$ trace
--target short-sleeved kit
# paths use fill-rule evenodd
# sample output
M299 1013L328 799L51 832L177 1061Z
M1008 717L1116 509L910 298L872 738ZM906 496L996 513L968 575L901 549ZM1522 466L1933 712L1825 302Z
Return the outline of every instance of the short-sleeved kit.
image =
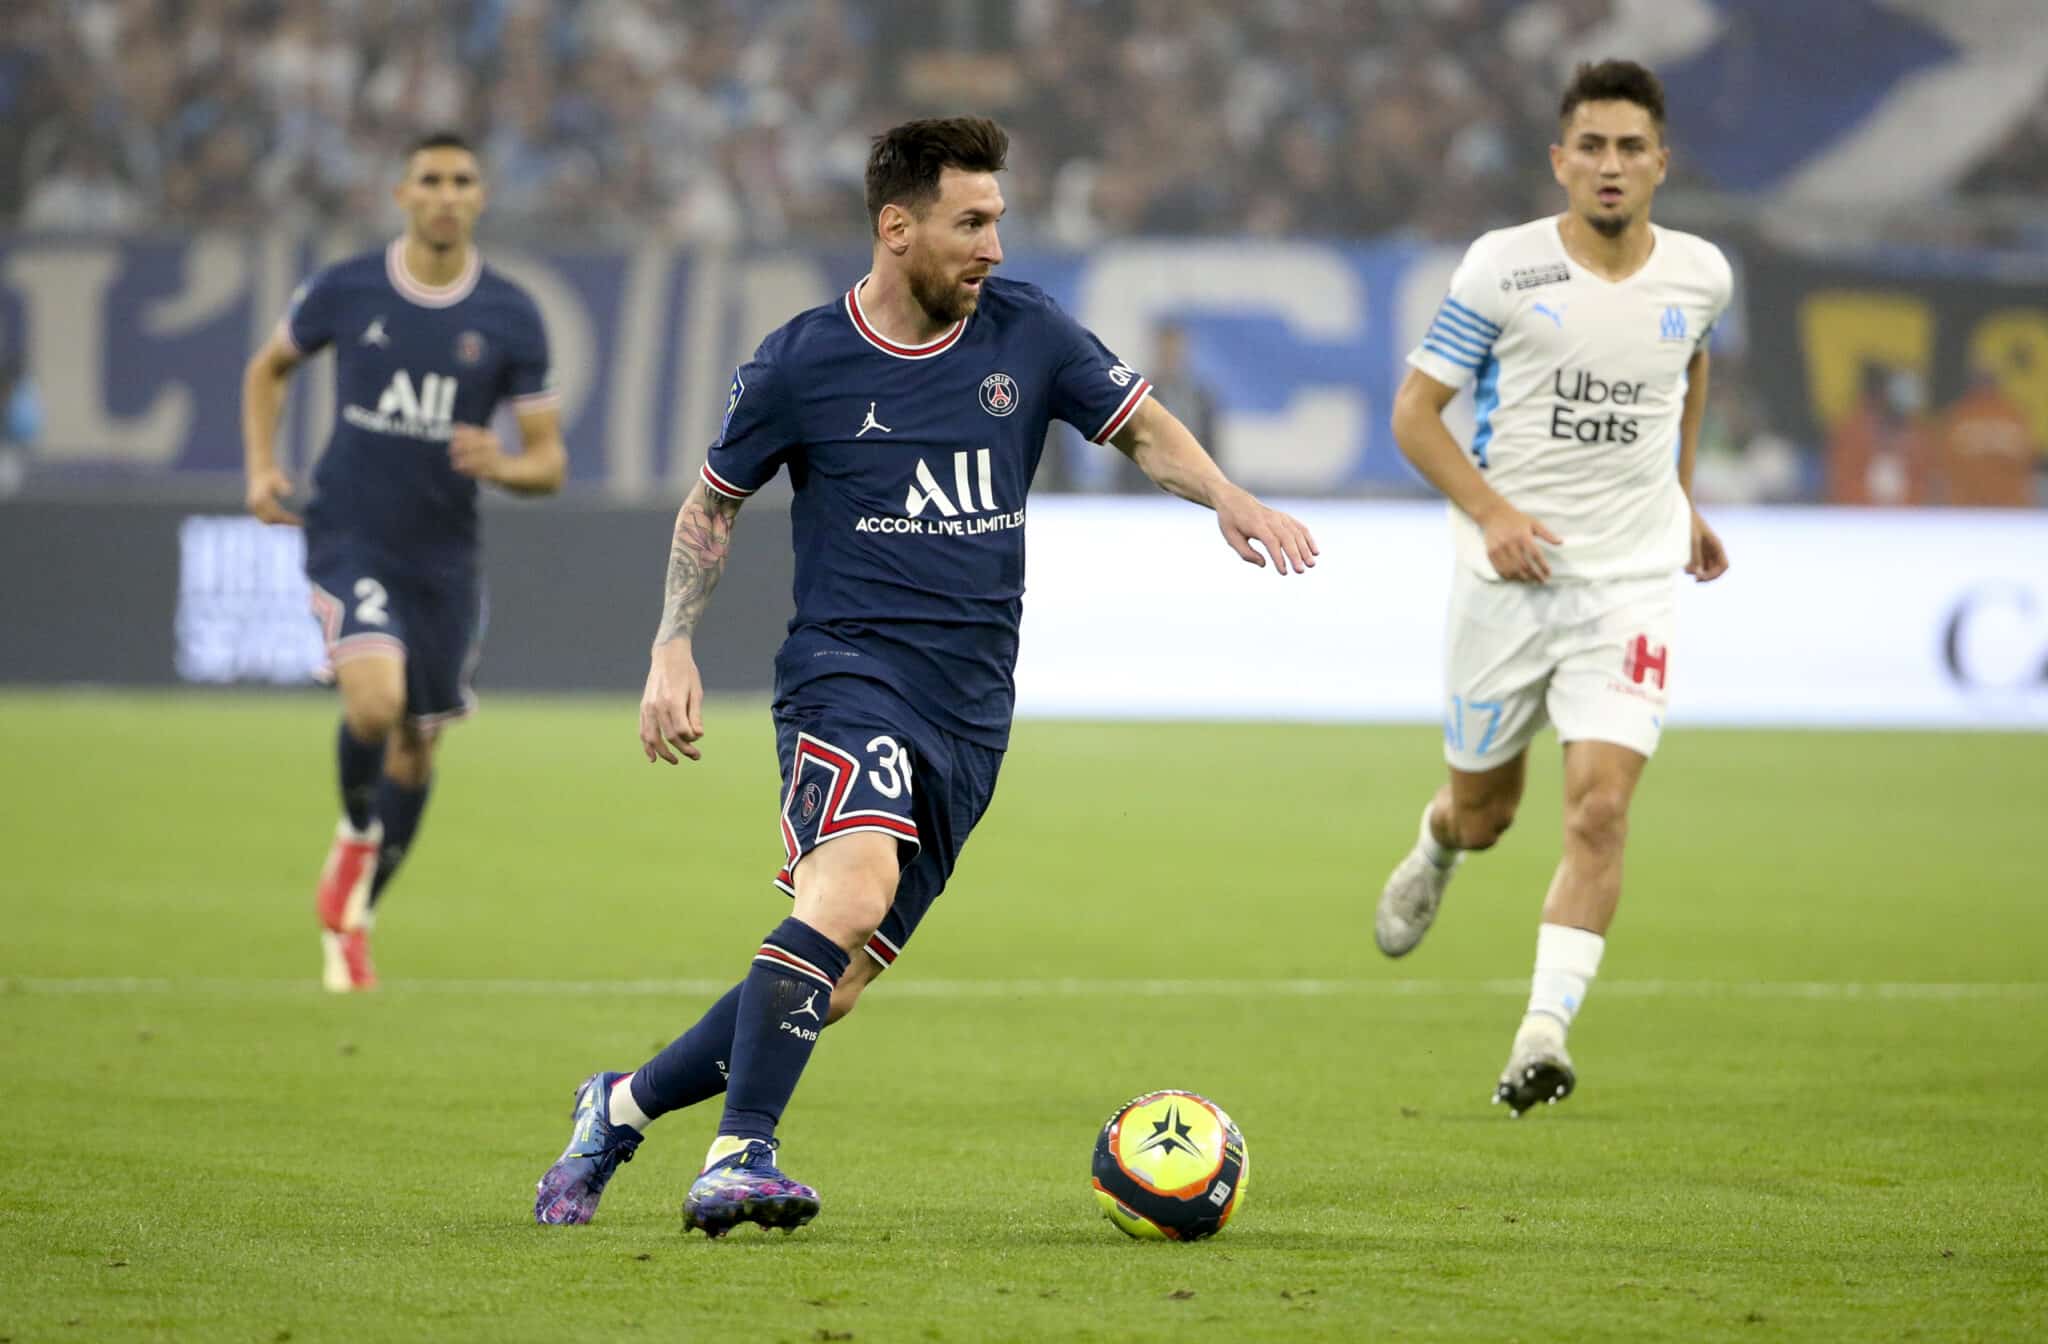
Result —
M485 603L478 553L477 483L449 465L449 442L455 424L487 425L501 403L525 413L555 404L546 336L538 309L524 290L482 263L473 250L467 270L446 287L423 286L407 272L401 239L385 249L330 266L301 287L279 329L292 349L306 356L332 346L335 356L336 420L314 474L314 497L305 512L308 578L333 664L365 656L398 656L406 662L407 716L417 725L432 726L468 712L475 700L469 682L481 650Z
M976 311L927 343L908 347L882 336L860 304L860 286L772 332L733 379L724 424L702 470L706 486L727 498L746 499L784 469L792 484L795 613L776 661L776 712L784 788L780 820L786 861L777 881L791 888L804 854L834 836L856 830L880 830L898 837L906 863L894 910L869 953L887 965L944 885L965 838L988 804L1009 733L1024 579L1026 499L1051 420L1063 420L1098 442L1112 438L1138 410L1151 386L1032 285L986 279Z
M1610 282L1581 268L1566 252L1555 218L1483 235L1471 246L1409 364L1449 387L1473 386L1477 416L1471 459L1508 503L1561 536L1563 545L1544 547L1553 575L1546 585L1503 582L1491 567L1479 526L1453 505L1450 515L1457 558L1446 647L1446 755L1453 767L1479 772L1512 760L1548 718L1567 742L1590 737L1653 753L1663 725L1675 632L1676 574L1690 553L1690 510L1675 471L1690 362L1725 311L1732 291L1732 272L1717 247L1693 235L1654 226L1652 255L1633 276Z

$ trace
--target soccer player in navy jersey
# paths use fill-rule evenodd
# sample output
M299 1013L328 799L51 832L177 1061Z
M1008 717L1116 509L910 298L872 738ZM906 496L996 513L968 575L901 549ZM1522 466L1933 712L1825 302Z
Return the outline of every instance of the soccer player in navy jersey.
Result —
M793 912L762 941L745 976L687 1032L633 1073L597 1072L578 1088L570 1145L539 1182L534 1214L540 1223L588 1223L607 1183L656 1117L725 1093L724 1119L683 1208L685 1224L716 1236L743 1222L795 1229L819 1211L818 1193L776 1169L776 1128L822 1028L846 1016L867 984L897 958L946 882L992 795L1009 732L1024 574L1024 502L1052 418L1127 453L1160 487L1215 510L1224 539L1247 562L1290 574L1316 563L1308 529L1229 482L1182 423L1149 396L1150 385L1032 285L995 278L1007 133L986 118L957 118L900 124L875 140L865 174L873 269L847 293L773 331L734 376L722 431L677 519L639 726L647 760L700 759L703 693L691 637L723 569L740 505L784 469L791 477L796 609L776 662L775 719L784 789L779 825L787 859L774 881L794 898Z
M416 835L428 794L439 730L474 709L470 680L480 651L485 604L478 543L477 482L488 481L523 495L559 490L567 465L542 318L530 295L482 262L471 238L486 198L477 156L461 137L443 132L421 139L409 151L395 198L406 218L406 232L387 247L332 265L303 285L273 335L248 363L242 384L247 507L266 523L301 524L282 502L293 484L277 463L273 440L288 381L305 358L333 346L337 414L304 517L307 572L342 705L337 754L343 815L316 890L327 989L344 992L375 987L368 937L376 905ZM516 413L522 451L509 453L488 424L503 403Z

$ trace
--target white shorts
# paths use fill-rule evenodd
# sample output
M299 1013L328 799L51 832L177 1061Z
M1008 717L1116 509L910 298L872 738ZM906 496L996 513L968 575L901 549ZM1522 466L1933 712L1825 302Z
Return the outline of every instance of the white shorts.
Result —
M1666 708L1671 653L1676 626L1677 575L1612 581L1535 584L1483 580L1460 564L1453 581L1446 641L1446 761L1455 769L1476 773L1502 766L1524 751L1546 720L1556 723L1561 741L1596 740L1617 743L1650 757L1658 744Z

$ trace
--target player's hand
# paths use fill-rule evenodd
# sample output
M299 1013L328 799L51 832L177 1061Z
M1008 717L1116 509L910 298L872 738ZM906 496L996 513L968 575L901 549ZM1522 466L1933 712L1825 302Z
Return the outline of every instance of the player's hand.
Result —
M289 476L274 466L253 474L248 480L244 502L249 512L266 523L296 526L301 525L300 517L284 507L280 500L292 492L293 486Z
M1710 582L1728 571L1729 564L1725 546L1695 508L1691 515L1691 540L1690 559L1684 570L1699 582Z
M457 473L479 480L496 481L504 456L502 444L498 436L486 427L458 423L453 426L449 447L449 462Z
M1279 574L1302 573L1315 565L1319 550L1307 527L1289 515L1266 506L1248 492L1238 489L1217 503L1218 526L1227 542L1246 562L1265 568L1270 555ZM1264 556L1251 545L1256 540L1266 553Z
M694 761L701 759L701 750L694 744L705 734L701 719L703 688L688 639L679 638L655 647L640 709L640 740L649 763L659 759L673 765L679 763L679 755Z
M1540 583L1549 580L1551 570L1538 542L1544 541L1556 546L1564 543L1548 527L1503 502L1480 522L1489 561L1502 580Z

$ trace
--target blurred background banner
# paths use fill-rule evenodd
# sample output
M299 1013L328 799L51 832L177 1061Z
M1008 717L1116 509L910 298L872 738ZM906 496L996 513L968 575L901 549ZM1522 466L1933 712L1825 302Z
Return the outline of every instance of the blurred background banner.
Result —
M1009 256L1004 273L1039 284L1156 383L1160 398L1185 416L1247 485L1315 495L1419 489L1393 443L1386 415L1408 351L1426 327L1459 253L1407 243L1155 242L1109 244L1085 254L1030 250ZM23 239L0 245L0 335L39 371L44 423L28 463L40 481L146 484L161 473L240 474L239 358L272 330L300 279L351 248L285 237L204 236L187 241ZM536 294L550 330L575 481L626 500L693 477L735 366L792 311L831 300L863 275L866 256L851 249L742 254L723 250L486 248L487 260ZM1043 482L1056 490L1146 485L1110 452L1058 435ZM316 364L297 397L280 449L290 469L315 459L332 413L326 368Z
M1712 396L1701 448L1699 495L1707 503L1823 502L1872 506L2036 507L2048 459L2048 263L1910 248L1829 258L1756 242L1737 252L1737 301L1716 332ZM1029 249L1011 254L1005 273L1039 284L1156 382L1158 393L1250 488L1301 495L1402 496L1424 493L1393 442L1387 414L1409 350L1427 325L1461 251L1409 241L1348 243L1147 239L1107 243L1082 253ZM0 345L36 374L8 399L0 489L139 489L239 475L239 356L269 333L304 275L373 241L206 234L185 240L0 237ZM638 249L489 246L487 258L534 293L548 321L576 487L617 502L671 497L694 476L734 367L787 314L838 295L862 275L866 257L850 248L760 251L644 245ZM1149 490L1119 456L1057 428L1039 482L1044 490ZM295 393L279 446L287 468L303 472L317 457L332 415L329 373L317 364ZM1469 392L1447 414L1454 431L1471 430Z
M1442 631L1452 565L1444 507L1414 502L1292 501L1325 550L1311 582L1281 582L1229 555L1206 516L1165 498L1036 497L1029 512L1029 587L1018 681L1020 714L1072 717L1407 721L1439 720ZM1712 587L1684 586L1679 642L1668 665L1675 723L2048 729L2048 520L2033 512L1731 507L1716 517L1736 567ZM37 633L0 643L0 683L305 685L324 675L324 655L308 608L299 532L228 512L196 512L179 504L104 500L0 506L0 599L0 630ZM554 503L489 510L490 630L479 685L490 691L632 691L639 677L673 515L666 506ZM698 648L705 683L716 691L765 694L790 605L791 547L785 511L750 511Z
M1857 261L1837 261L1763 252L1748 257L1751 322L1751 388L1770 420L1801 441L1821 445L1823 470L1818 492L1827 502L1860 505L1935 505L2024 508L2034 505L2043 444L2048 444L2048 269L1980 258L1901 253Z
M297 285L320 266L368 247L290 237L204 234L188 239L17 239L0 246L0 336L36 372L43 419L27 463L37 481L144 485L169 474L241 474L240 364L277 326ZM693 267L676 256L639 257L617 250L539 254L506 249L490 260L534 293L548 321L577 480L606 485L646 484L647 445L675 406L660 394L670 386ZM322 360L300 382L278 450L287 469L305 469L317 456L332 420L331 370Z
M1030 584L1018 678L1020 712L1081 717L1441 721L1444 622L1453 571L1442 505L1305 501L1294 504L1325 550L1310 583L1281 582L1222 553L1212 532L1167 502L1054 498L1032 507ZM1682 581L1677 639L1663 673L1614 664L1616 682L1668 675L1673 724L2048 728L2048 527L2038 516L2008 513L1729 508L1715 518L1735 565L1709 587Z

